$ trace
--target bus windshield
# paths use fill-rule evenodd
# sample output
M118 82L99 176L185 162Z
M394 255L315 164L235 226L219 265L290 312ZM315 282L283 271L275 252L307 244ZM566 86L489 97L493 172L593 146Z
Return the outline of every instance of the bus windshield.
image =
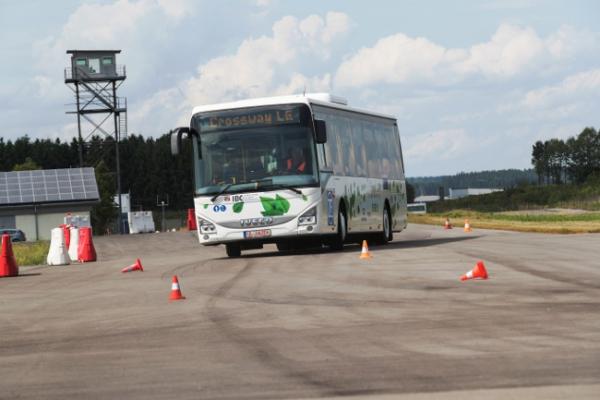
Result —
M280 189L287 187L313 186L318 184L317 169L312 130L305 126L291 123L273 126L240 127L228 129L200 129L200 146L195 145L195 175L196 193L202 195L215 195L221 193L230 193L261 190Z

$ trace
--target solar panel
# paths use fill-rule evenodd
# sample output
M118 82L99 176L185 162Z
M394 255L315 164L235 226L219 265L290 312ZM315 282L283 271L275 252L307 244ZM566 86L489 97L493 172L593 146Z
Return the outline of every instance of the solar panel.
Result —
M0 172L0 205L14 205L32 203L72 201L99 200L99 194L93 168L72 168L70 169L38 170L32 171Z

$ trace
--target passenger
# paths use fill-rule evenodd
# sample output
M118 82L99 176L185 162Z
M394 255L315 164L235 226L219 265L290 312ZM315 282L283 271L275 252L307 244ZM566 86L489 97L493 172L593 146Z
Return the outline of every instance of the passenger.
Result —
M286 171L289 173L305 173L307 165L306 164L306 160L303 149L297 147L290 149L289 153L289 157L286 161Z

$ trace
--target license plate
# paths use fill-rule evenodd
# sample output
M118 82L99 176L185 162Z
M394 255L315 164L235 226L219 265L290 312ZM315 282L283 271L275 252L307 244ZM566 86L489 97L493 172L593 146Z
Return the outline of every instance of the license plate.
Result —
M260 229L262 230L244 231L244 238L249 239L261 238L270 237L271 235L271 230L269 229Z

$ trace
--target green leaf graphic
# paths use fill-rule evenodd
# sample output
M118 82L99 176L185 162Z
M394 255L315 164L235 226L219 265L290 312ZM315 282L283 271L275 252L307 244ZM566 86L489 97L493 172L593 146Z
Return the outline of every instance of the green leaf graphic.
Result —
M243 202L236 202L238 203L234 203L232 208L233 208L234 213L240 213L242 211L244 204Z
M264 211L262 213L263 216L279 216L283 215L289 211L290 205L288 201L284 198L276 194L276 198L260 197L261 203L263 207Z
M288 212L290 207L290 204L288 200L282 197L278 194L276 196L276 200L278 203L278 208L283 210L283 212L284 214Z
M209 205L210 204L203 204L204 209L207 209Z
M302 198L304 201L308 201L308 200L307 196L303 194L302 197Z

